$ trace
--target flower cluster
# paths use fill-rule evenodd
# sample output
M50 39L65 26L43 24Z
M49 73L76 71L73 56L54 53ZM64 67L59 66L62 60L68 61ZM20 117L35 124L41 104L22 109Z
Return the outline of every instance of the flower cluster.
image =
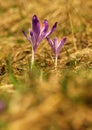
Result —
M47 39L48 42L52 48L54 52L55 56L55 66L57 66L57 59L61 49L62 45L65 43L66 39L67 38L63 38L58 44L58 40L56 36L54 39L55 40L51 40L49 37L54 31L55 30L57 26L57 22L56 21L50 30L47 29L49 29L49 25L47 20L45 19L43 22L43 27L41 27L40 22L37 16L35 14L32 18L32 27L31 31L29 28L29 34L25 34L27 33L23 30L23 33L27 40L31 43L32 49L32 57L31 64L33 67L34 61L34 55L36 51L38 46L43 39Z

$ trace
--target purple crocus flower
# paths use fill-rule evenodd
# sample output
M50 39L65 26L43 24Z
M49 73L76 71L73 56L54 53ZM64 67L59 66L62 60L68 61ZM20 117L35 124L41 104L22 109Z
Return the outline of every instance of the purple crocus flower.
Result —
M41 28L39 20L37 16L35 14L32 18L32 28L33 29L29 30L29 35L26 34L24 30L23 33L25 37L26 37L29 42L31 42L32 48L32 65L34 61L34 53L35 53L38 46L41 41L45 38L51 34L52 34L52 32L56 29L57 25L57 22L53 25L50 31L48 31L49 25L48 26L48 21L45 19L43 23L45 25Z
M66 38L61 39L59 43L57 37L55 37L52 41L48 36L47 38L46 38L48 42L52 48L55 55L55 67L57 67L57 59L62 47L66 40Z
M48 31L49 25L48 26L48 21L45 19L43 23L44 25L41 29L40 24L38 17L35 15L32 17L32 30L29 30L29 37L23 30L23 33L29 42L31 42L34 52L35 52L37 48L39 43L45 38L51 34L56 28L57 24L57 22L53 25L50 31Z

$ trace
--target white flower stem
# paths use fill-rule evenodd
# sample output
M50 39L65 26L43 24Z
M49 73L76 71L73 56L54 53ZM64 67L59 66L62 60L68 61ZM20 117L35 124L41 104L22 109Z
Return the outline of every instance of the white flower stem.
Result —
M55 58L55 70L57 67L57 55Z
M34 62L34 50L32 46L32 53L31 64L31 70L33 68Z

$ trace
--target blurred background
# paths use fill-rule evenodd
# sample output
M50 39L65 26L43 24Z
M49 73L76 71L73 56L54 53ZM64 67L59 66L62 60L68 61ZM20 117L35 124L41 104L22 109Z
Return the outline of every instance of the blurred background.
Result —
M4 38L4 36L8 39L6 40L0 39L4 43L9 41L9 43L19 42L23 42L24 38L22 37L21 30L23 29L28 30L28 28L32 26L30 26L32 16L35 14L38 16L41 21L41 22L45 19L47 19L49 22L50 26L56 21L58 21L58 27L56 33L58 33L58 35L62 37L62 35L67 35L69 36L72 32L73 30L73 33L79 32L82 33L86 31L86 33L90 33L91 30L92 18L91 10L92 4L91 0L85 1L87 0L56 0L58 1L52 0L45 0L47 1L39 0L18 0L15 1L9 0L7 3L6 0L0 0L0 31L0 37ZM12 37L13 36L15 37Z

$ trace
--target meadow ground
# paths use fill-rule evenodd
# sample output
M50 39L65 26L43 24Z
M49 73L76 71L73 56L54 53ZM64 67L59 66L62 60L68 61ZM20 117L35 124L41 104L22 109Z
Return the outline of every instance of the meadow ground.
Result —
M0 0L0 130L92 130L92 1L90 0L40 0L15 0L17 1L9 0L6 3L6 0ZM55 35L60 39L67 36L67 40L65 44L62 48L61 52L58 58L58 66L56 70L54 67L54 54L46 40L43 40L37 49L35 56L35 66L32 70L30 67L31 55L31 46L24 36L22 30L28 31L29 28L31 28L31 20L34 14L38 16L41 22L46 18L49 22L49 30L57 20L58 24L56 31L51 35L52 39Z

